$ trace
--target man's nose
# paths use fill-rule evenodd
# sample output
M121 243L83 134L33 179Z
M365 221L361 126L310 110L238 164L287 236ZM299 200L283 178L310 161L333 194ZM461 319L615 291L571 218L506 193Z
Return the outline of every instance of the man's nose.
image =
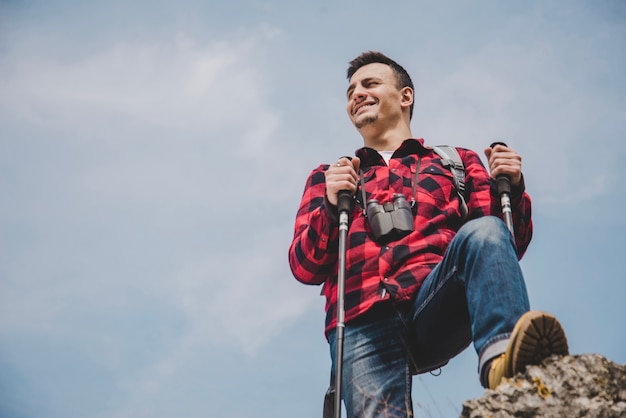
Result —
M353 100L357 103L358 103L364 100L367 96L365 89L357 87L353 92L352 95L352 100Z

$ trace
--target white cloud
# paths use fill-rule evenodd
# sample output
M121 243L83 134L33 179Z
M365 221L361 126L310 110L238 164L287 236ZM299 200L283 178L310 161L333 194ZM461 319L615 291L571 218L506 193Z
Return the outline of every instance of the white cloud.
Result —
M266 229L263 231L267 238L262 242L263 248L253 247L243 242L238 250L208 256L204 261L195 263L182 271L171 282L176 284L172 290L181 308L185 311L192 322L192 332L199 345L233 345L241 348L249 355L253 355L265 343L307 311L313 309L315 290L304 287L291 278L287 266L287 253L286 242Z
M186 323L181 336L155 361L119 382L128 396L112 416L119 418L142 416L151 416L158 413L148 400L157 399L190 371L198 367L218 368L219 359L211 354L222 349L241 351L247 358L255 358L258 351L283 330L294 324L302 315L313 312L318 315L322 302L315 289L305 287L287 276L285 243L278 237L285 235L280 233L270 234L266 229L267 239L263 240L263 248L244 242L225 251L207 255L203 260L191 261L178 272L167 278L160 290L168 295L168 301L185 315ZM286 268L276 268L278 262Z
M87 309L94 318L107 317L111 308L118 315L141 316L155 308L132 304L137 288L147 297L141 302L161 307L163 312L178 311L186 322L185 331L154 363L136 368L131 379L141 392L154 392L199 350L219 344L239 349L250 356L310 308L315 295L289 277L286 254L292 221L235 223L240 213L257 204L245 198L285 200L285 195L270 188L280 189L285 167L266 164L280 119L278 112L267 105L265 78L267 44L280 33L263 26L244 39L214 42L201 41L182 35L167 43L130 43L111 45L88 55L63 59L45 53L46 41L13 46L5 56L12 68L0 85L0 110L23 127L34 125L58 135L32 138L35 144L52 140L67 165L55 155L40 158L53 175L30 182L39 186L23 196L29 214L27 218L16 206L12 215L20 222L44 227L37 232L40 245L29 254L16 256L3 271L10 272L4 284L0 307L3 332L21 331L59 333L71 340L74 331L88 342L75 342L115 370L124 364L114 358L128 355L122 332L104 335L88 320L63 322L76 311ZM35 175L28 170L36 162L23 160L16 177L20 179ZM247 234L266 237L259 243L239 241ZM27 265L30 258L38 258L40 263ZM260 212L268 201L259 200ZM64 238L55 242L61 232Z
M598 73L611 73L601 58L602 51L590 48L587 42L580 43L581 48L570 47L579 41L574 35L565 47L540 39L529 43L517 45L501 41L491 41L474 53L458 61L457 65L430 82L418 87L418 100L425 109L416 109L416 133L423 135L431 142L459 144L477 151L482 157L482 150L494 140L503 140L522 154L526 180L534 199L544 205L561 204L565 202L581 204L608 193L616 175L615 164L617 154L625 154L623 146L612 146L616 141L603 133L606 125L613 126L626 118L618 103L611 101L587 79ZM580 159L580 150L589 147L596 149L596 156L603 164L590 164ZM582 64L574 67L566 64L575 59Z
M126 117L139 124L183 129L186 133L219 131L246 117L254 119L251 124L273 117L260 101L262 86L261 66L265 44L277 35L276 29L260 28L248 38L237 41L199 41L181 33L171 41L163 43L128 42L115 44L79 57L60 57L47 52L45 40L15 45L6 53L4 65L8 73L0 90L0 105L9 113L27 122L72 128L94 129L93 124L106 125L112 117Z
M239 192L249 176L259 181L282 169L262 164L260 156L269 156L281 118L280 113L268 105L267 67L272 63L268 58L272 40L281 34L279 30L268 26L261 26L242 38L233 40L201 40L182 34L167 42L130 42L108 46L77 57L50 53L46 39L15 44L8 48L0 65L6 69L0 84L0 109L6 122L18 126L22 136L28 136L37 146L19 169L26 171L27 164L48 166L59 176L70 173L58 186L75 195L107 200L106 206L116 208L137 204L144 205L143 211L149 216L160 213L169 216L175 208L208 207ZM49 147L56 153L43 157L36 150ZM66 170L56 170L63 163ZM265 177L259 175L261 169L265 170ZM54 176L45 181L54 182ZM154 210L155 205L164 210Z
M25 208L14 207L11 216L35 229L38 222L43 229L37 231L41 264L29 266L25 258L17 257L3 270L13 277L4 283L2 310L5 324L18 318L21 325L53 327L57 310L64 311L82 295L115 303L117 290L104 280L112 280L127 290L125 271L113 278L93 277L93 267L79 264L72 267L57 264L82 253L94 265L107 264L103 257L126 258L122 253L135 253L139 263L151 261L140 258L153 256L131 248L133 237L146 227L162 233L164 242L195 222L208 233L231 216L226 210L221 218L210 218L210 208L218 207L231 196L238 196L246 177L259 177L259 165L249 165L250 171L238 175L237 159L260 153L273 138L280 117L265 101L264 68L266 44L279 34L274 28L260 27L244 39L214 42L201 41L182 35L167 43L129 43L113 45L83 56L62 59L46 52L46 40L13 45L6 52L3 64L7 69L0 84L0 106L4 119L20 125L24 134L32 124L62 135L32 138L35 144L53 140L68 164L56 159L57 155L42 156L40 160L54 168L51 176L31 181L39 187L23 194ZM256 305L256 314L222 305L236 325L243 322L245 331L235 336L236 344L252 351L266 340L245 324L252 320L273 328L285 318L269 311L271 301L255 302L254 294L264 289L275 261L260 255L249 256L244 262L234 254L223 271L229 281L211 280L214 263L225 261L209 256L208 270L199 280L209 283L202 294L193 293L190 306L180 306L195 322L195 313L219 315L219 311L195 311L216 293L238 301L243 306ZM15 178L23 182L27 177L40 176L48 170L30 171L37 158L16 168ZM171 278L162 276L142 283L156 293ZM189 261L183 250L171 248L172 263ZM56 238L48 235L60 231L66 235L54 249L45 247ZM44 271L53 265L60 278L52 283ZM208 235L207 242L226 242L223 237ZM70 276L92 281L76 286ZM70 145L92 140L89 149ZM40 315L29 312L35 304ZM83 237L91 232L97 239ZM294 313L287 302L287 314ZM195 240L183 244L199 245Z

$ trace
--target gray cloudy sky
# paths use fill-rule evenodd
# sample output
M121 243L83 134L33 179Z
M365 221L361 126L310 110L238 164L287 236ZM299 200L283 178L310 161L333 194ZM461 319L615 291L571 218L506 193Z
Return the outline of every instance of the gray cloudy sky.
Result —
M319 417L328 379L329 353L323 334L323 302L318 288L303 286L292 278L286 260L296 211L308 171L360 147L361 139L345 115L346 63L364 50L380 50L405 65L417 86L413 133L431 144L455 144L480 151L494 140L504 140L523 155L526 183L534 203L535 238L522 263L533 307L556 313L566 329L572 353L599 352L617 362L626 363L626 335L616 323L626 315L623 259L626 254L622 163L626 156L626 4L622 1L501 2L496 0L431 2L409 0L317 2L267 0L231 1L28 1L0 0L0 389L0 416L11 418L251 417L264 418ZM476 377L476 356L471 348L444 368L440 377L418 376L413 381L417 417L458 417L463 400L483 393Z

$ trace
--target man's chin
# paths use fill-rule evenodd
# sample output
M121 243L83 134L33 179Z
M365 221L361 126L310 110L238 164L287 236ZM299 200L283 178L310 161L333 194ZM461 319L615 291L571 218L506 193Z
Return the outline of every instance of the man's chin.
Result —
M377 117L374 115L370 116L365 116L356 120L355 119L354 125L357 129L361 129L366 126L373 123L377 120Z

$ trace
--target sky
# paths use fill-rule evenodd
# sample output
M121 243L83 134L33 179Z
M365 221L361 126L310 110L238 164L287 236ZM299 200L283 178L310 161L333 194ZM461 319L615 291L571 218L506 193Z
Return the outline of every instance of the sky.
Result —
M500 1L318 0L148 1L0 0L0 373L0 418L122 418L209 417L300 418L319 417L329 377L330 355L324 336L324 301L318 289L295 281L286 262L296 212L308 173L318 165L353 153L363 142L345 114L346 64L364 50L379 50L401 63L411 73L417 90L412 132L430 145L449 144L481 151L495 140L503 140L522 155L526 187L533 200L534 238L522 264L532 307L554 313L564 326L572 354L599 353L618 363L626 364L626 335L620 322L626 315L625 222L624 163L626 155L626 3L619 0ZM418 375L413 380L414 409L417 417L456 417L464 401L484 393L476 376L477 356L470 347L435 375Z

